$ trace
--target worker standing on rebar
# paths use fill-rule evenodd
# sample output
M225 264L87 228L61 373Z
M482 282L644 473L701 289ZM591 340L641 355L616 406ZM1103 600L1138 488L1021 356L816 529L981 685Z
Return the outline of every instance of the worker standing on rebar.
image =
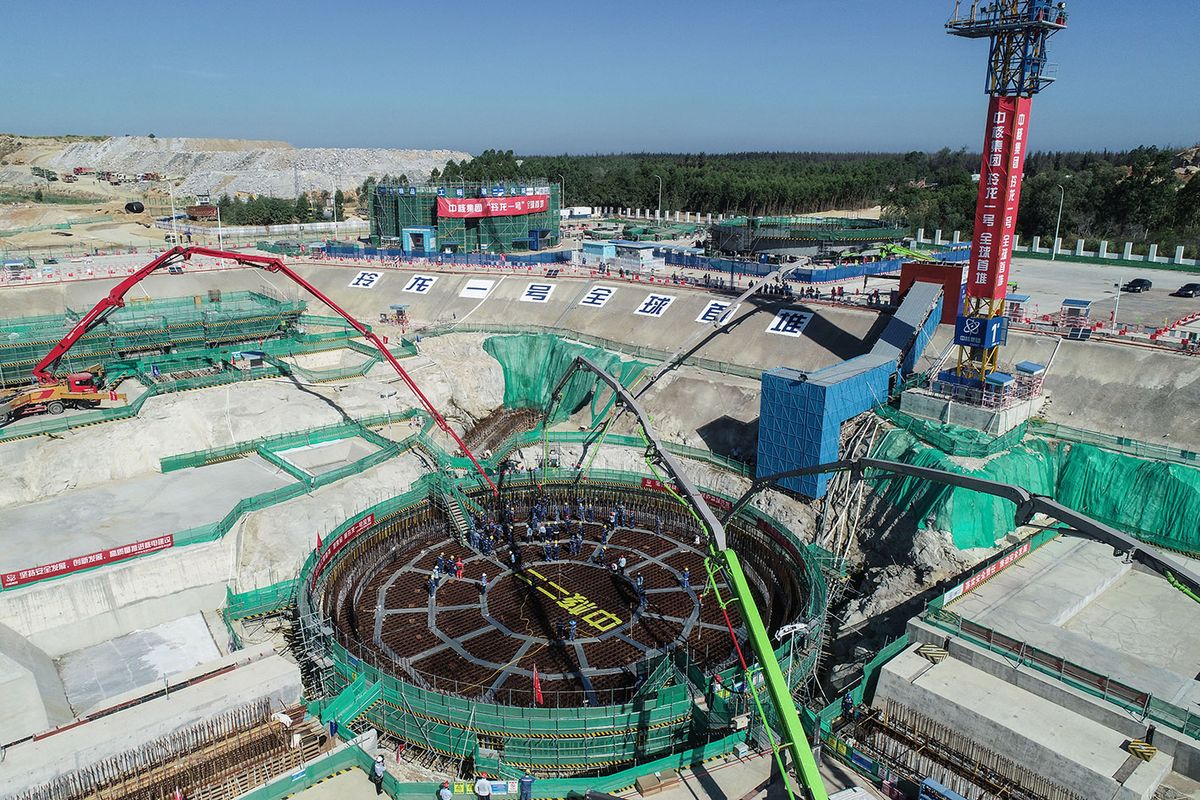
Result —
M682 572L681 577L681 585L684 590L690 590L690 573L689 568L685 567Z

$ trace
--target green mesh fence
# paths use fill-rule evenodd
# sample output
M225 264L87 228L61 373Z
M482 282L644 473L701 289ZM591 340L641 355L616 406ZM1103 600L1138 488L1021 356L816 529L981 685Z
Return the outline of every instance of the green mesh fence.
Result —
M1023 439L1027 428L1027 423L1023 423L1006 434L997 437L979 430L953 425L947 425L910 416L884 404L876 409L876 413L894 425L905 429L921 440L931 444L943 452L951 455L983 457L1008 449Z
M927 423L889 431L874 449L873 457L966 474L1020 486L1036 494L1052 497L1070 508L1156 544L1189 553L1200 552L1200 470L1182 464L1153 461L1083 443L1028 436L983 458L950 455L928 442L957 437L963 429ZM957 548L989 547L1014 529L1015 506L1009 501L965 489L942 486L909 477L871 475L876 492L894 506L910 510L919 527L950 531Z
M554 335L573 342L577 342L630 356L653 363L659 363L671 357L671 352L654 348L617 341L558 327L528 324L518 325L455 323L436 327L421 332L422 337L438 336L459 333L484 333L526 335L537 333ZM681 359L679 363L715 372L758 379L764 370L693 356L688 356Z
M79 339L62 359L58 372L83 370L98 364L105 366L131 352L201 346L230 342L262 340L291 328L305 309L305 302L278 300L256 292L230 293L137 301L132 299ZM82 315L69 309L65 314L13 318L0 322L0 385L18 385L28 382L30 370L70 329Z
M539 770L614 770L632 762L692 747L697 730L703 731L706 717L698 714L687 684L666 685L652 696L639 697L625 704L559 709L493 704L459 694L453 682L432 692L395 676L391 667L375 663L374 654L356 657L328 632L314 630L333 666L325 686L328 697L310 707L324 719L336 716L347 728L369 725L386 730L407 742L460 758L471 755L481 736L503 744L501 758L491 768L499 773L528 767ZM393 519L418 505L447 478L429 473L419 478L405 494L382 501L346 520L324 538L329 542L370 513L376 520ZM812 603L825 603L826 588L811 549L769 516L753 510L739 524L764 521L805 555ZM641 474L610 470L593 470L588 473L588 485L614 484L639 490ZM537 483L573 481L579 473L567 470L549 470L524 479ZM308 587L318 553L311 553L301 570L298 585ZM812 669L812 658L807 656L791 675L798 682ZM332 569L356 550L353 545L341 549L325 569ZM787 644L776 653L786 664ZM470 476L461 485L469 490L475 486ZM693 672L685 663L681 675ZM477 687L462 686L463 693Z
M585 356L628 387L649 364L637 360L623 361L619 355L594 347L588 347L547 334L521 334L492 337L484 341L483 348L501 364L505 382L504 405L509 408L547 408L557 377L563 375L577 356ZM586 372L576 372L562 389L561 399L551 418L552 423L563 421L583 406L592 392L597 389L597 379ZM593 423L607 412L615 397L610 391L596 391L591 406Z

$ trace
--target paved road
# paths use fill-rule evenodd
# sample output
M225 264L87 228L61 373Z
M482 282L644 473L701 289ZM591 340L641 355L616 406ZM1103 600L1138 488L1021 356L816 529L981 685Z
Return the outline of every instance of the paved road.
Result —
M1110 320L1118 292L1113 284L1123 284L1135 278L1145 277L1155 284L1149 292L1138 294L1121 293L1118 320L1125 324L1157 327L1200 309L1200 298L1178 298L1169 295L1185 283L1200 282L1200 272L1192 273L1056 261L1015 258L1009 280L1017 284L1016 293L1030 295L1033 315L1056 314L1064 298L1093 300L1091 316L1094 320Z

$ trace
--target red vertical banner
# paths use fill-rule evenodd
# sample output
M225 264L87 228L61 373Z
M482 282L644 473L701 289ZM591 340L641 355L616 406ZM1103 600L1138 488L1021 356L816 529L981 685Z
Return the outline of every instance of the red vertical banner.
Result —
M967 288L967 296L990 299L1003 298L1006 293L1027 145L1027 131L1031 101L1028 97L998 97L991 98L985 135Z
M533 685L536 704L540 706L544 704L544 698L540 680L536 665L533 666Z

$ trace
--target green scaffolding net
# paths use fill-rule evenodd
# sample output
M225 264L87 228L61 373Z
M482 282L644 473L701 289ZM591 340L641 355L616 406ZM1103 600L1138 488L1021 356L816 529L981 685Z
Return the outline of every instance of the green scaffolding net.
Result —
M523 334L489 337L483 344L484 349L500 363L504 377L504 405L509 408L527 408L546 409L554 386L577 356L585 356L626 386L630 386L649 365L639 360L624 360L618 355L608 351L571 342L549 334ZM589 373L578 370L565 385L550 422L561 422L590 402L593 425L606 414L615 398L606 387L597 389L597 379Z
M1200 552L1200 470L1182 465L1148 460L1084 444L1029 436L997 454L981 458L953 456L919 438L911 429L889 430L872 454L878 458L945 470L1020 486L1036 494L1052 497L1065 505L1147 541L1180 551ZM957 548L993 547L996 541L1014 530L1014 503L965 489L940 486L916 479L875 475L873 481L877 493L893 507L909 509L918 527L949 531ZM956 437L956 426L938 426L940 436Z

